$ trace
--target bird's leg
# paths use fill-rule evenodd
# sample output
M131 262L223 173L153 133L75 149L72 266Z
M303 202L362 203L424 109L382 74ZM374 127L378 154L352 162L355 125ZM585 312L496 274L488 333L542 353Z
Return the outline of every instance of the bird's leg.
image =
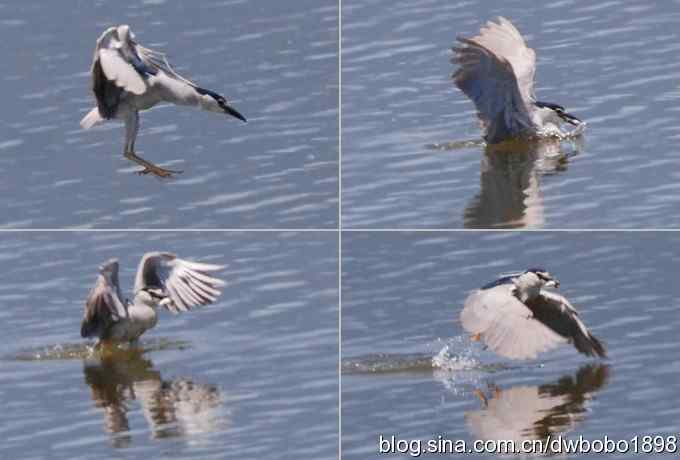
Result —
M139 113L135 110L131 110L124 118L126 135L124 155L126 158L144 167L144 169L138 172L141 175L152 173L158 177L165 178L171 177L174 174L181 173L182 171L164 169L136 155L134 151L134 145L139 129Z
M110 356L114 352L116 345L113 341L104 339L99 339L95 345L95 350L100 353L101 357L106 357Z
M483 391L479 389L475 389L473 392L481 401L486 408L488 405L488 400L486 396L483 392Z
M480 341L481 339L481 333L477 333L472 335L471 334L470 339L472 341Z
M501 389L500 387L494 384L489 384L489 390L493 391L494 397L494 399L498 399L501 395L502 390Z
M180 170L171 170L162 168L138 156L135 152L131 151L124 152L124 156L128 159L144 167L144 169L137 172L139 173L137 174L144 175L151 173L158 177L165 178L169 178L174 174L178 174L183 172Z

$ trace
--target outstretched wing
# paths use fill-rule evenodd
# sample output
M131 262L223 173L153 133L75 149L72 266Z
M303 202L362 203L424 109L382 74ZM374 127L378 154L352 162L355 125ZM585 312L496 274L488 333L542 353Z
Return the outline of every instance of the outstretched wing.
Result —
M145 66L155 71L159 70L163 72L167 75L173 78L188 84L194 87L199 87L195 83L178 74L170 64L165 54L142 46L133 41L137 54Z
M224 286L224 282L210 275L210 272L222 270L224 266L193 262L177 258L173 253L152 252L144 255L139 265L135 282L135 293L144 288L160 289L165 297L160 303L172 312L178 312L187 311L196 306L209 304L215 301L220 294L219 287Z
M108 28L97 40L91 72L92 74L93 88L100 114L104 118L108 119L114 117L123 91L127 91L136 94L143 94L146 90L146 84L143 76L145 69L135 50L130 37L131 33L128 26L123 26Z
M558 293L545 290L541 290L540 295L526 304L532 311L535 318L553 331L566 339L574 345L578 351L588 356L606 357L606 350L603 344L595 338L579 317L576 310L565 297Z
M134 39L134 35L126 24L106 29L97 41L92 68L93 90L95 94L100 114L103 118L109 119L115 116L123 91L138 95L144 94L156 80L152 78L157 75L159 71L170 78L180 81L194 88L198 88L196 84L178 74L172 67L164 54L139 45Z
M117 322L127 317L127 310L123 302L119 287L118 276L118 263L116 259L111 259L100 267L100 273L97 278L95 285L91 290L87 298L85 306L84 317L81 324L81 337L91 337L95 336L101 338L105 336L112 324Z
M497 23L489 21L480 31L479 35L469 39L460 37L456 39L464 45L452 48L455 54L452 61L460 66L452 77L457 87L462 91L475 103L479 116L488 132L489 140L515 134L532 125L531 117L532 103L535 99L534 92L535 52L527 46L525 40L511 22L500 16Z
M487 289L475 291L466 299L461 316L462 324L465 330L471 334L478 334L487 346L499 355L514 359L524 359L535 358L538 353L549 350L566 341L565 339L541 322L537 320L531 310L516 298L513 292L514 286L505 284Z

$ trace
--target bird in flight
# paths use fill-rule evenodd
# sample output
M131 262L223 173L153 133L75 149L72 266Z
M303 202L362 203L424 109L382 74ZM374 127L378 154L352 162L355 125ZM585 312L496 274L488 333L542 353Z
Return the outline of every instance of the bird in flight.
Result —
M144 47L137 43L133 34L128 25L107 28L97 41L91 70L93 89L97 104L80 122L81 128L88 129L100 122L111 119L123 120L125 127L124 157L144 167L139 174L153 174L159 177L169 177L173 174L181 172L162 168L138 156L135 152L135 142L139 128L139 111L146 110L162 102L169 102L177 105L194 106L208 111L227 114L246 122L246 118L228 103L225 97L213 91L203 88L176 73L164 54Z
M463 328L472 335L472 340L481 340L493 351L502 356L513 359L534 359L538 353L552 349L562 343L571 343L580 352L588 356L607 357L604 345L593 335L580 318L575 308L563 295L546 288L559 288L559 281L543 268L532 268L522 272L502 277L471 293L465 301L461 316Z
M455 85L474 102L480 120L485 132L484 137L487 143L494 144L520 137L532 138L553 137L563 138L580 134L585 128L586 124L576 117L566 112L565 108L557 104L537 101L534 90L534 80L536 65L536 58L534 50L528 47L525 40L515 26L507 18L499 17L495 22L489 21L480 31L479 35L472 38L457 37L462 46L452 48L454 55L451 62L459 66L452 76ZM565 122L577 127L571 132L562 131L559 127Z
M148 252L141 258L136 275L132 302L125 299L121 293L118 276L119 263L116 259L109 260L100 267L96 282L87 298L80 332L83 338L94 337L98 338L98 346L113 343L135 342L145 331L154 327L158 319L158 306L162 307L174 313L186 312L197 306L207 305L215 301L221 293L217 288L224 286L224 282L214 277L210 273L225 268L218 265L194 262L177 258L174 254L163 252Z

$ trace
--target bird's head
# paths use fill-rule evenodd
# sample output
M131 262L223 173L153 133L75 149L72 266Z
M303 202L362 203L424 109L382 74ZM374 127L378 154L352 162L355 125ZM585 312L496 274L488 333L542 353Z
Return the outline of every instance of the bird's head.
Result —
M577 117L567 112L564 107L557 104L550 103L538 101L536 101L535 105L540 108L543 109L556 116L558 120L577 126L581 125L583 122Z
M195 89L201 97L199 100L200 105L205 110L220 113L225 113L242 121L247 122L246 118L233 107L227 101L223 96L210 90L200 87L196 87Z
M544 287L559 287L559 281L555 278L547 271L544 268L531 268L523 272L513 279L516 294L521 301L525 302L538 296Z
M523 274L529 274L533 275L537 278L537 282L543 287L553 287L558 288L560 284L558 280L546 270L543 268L537 267L528 269Z
M130 29L129 25L125 24L118 26L117 29L118 39L121 41L126 42L135 38L135 36L134 35Z

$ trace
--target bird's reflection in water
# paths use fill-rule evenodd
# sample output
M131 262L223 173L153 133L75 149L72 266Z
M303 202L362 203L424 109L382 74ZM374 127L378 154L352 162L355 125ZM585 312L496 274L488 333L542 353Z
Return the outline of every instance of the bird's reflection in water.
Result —
M577 154L582 147L579 138L567 143L559 140L544 139L539 141L512 141L486 147L481 162L480 191L465 209L464 216L464 227L469 228L535 228L544 226L544 207L540 184L541 176L558 174L567 170L569 158ZM566 143L570 146L570 150L566 150Z
M607 383L609 374L609 365L584 365L573 375L566 375L554 382L538 386L519 386L503 389L491 385L487 391L475 390L482 401L483 409L465 413L466 425L475 439L490 440L513 440L519 449L523 440L546 440L549 434L552 438L570 431L587 416L587 402L592 399L595 393L603 388Z
M217 387L213 385L195 383L191 379L180 378L164 380L151 361L143 357L143 352L135 350L122 350L113 354L85 360L84 365L85 380L92 392L92 397L96 406L103 409L105 428L111 435L114 447L126 447L132 443L131 428L128 413L136 401L140 404L152 436L155 439L192 435L225 429L228 423L222 410L221 395Z

